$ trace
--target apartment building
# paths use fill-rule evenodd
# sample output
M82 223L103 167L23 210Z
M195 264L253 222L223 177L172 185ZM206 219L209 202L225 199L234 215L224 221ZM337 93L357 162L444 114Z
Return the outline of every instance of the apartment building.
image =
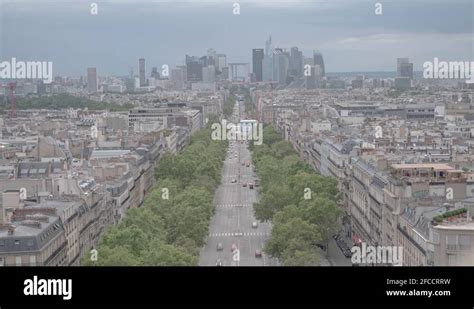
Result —
M0 266L68 266L67 241L64 227L60 218L56 213L55 208L27 208L20 200L20 191L8 191L3 193L2 203L0 209L2 220L0 223Z
M157 131L168 128L172 128L176 126L186 127L190 130L191 134L200 129L203 125L202 113L197 109L191 109L176 107L161 107L157 108L150 108L134 109L129 111L128 120L129 118L129 130L136 132L148 132Z
M471 209L463 216L456 213L473 197L474 146L472 140L472 117L466 106L450 103L447 94L437 95L423 94L413 100L405 98L395 99L362 89L348 91L335 91L320 89L308 96L307 91L294 91L288 90L266 93L263 89L258 92L260 117L264 118L265 111L270 111L266 122L272 124L310 166L323 175L336 178L341 195L341 205L345 211L343 232L351 236L354 246L363 242L376 246L403 246L403 265L470 265L466 258L471 247L470 229ZM452 213L457 214L456 219L445 219Z
M468 198L456 203L455 207L450 211L444 213L434 218L430 235L430 241L433 246L433 257L432 264L435 266L445 265L450 266L474 266L474 224L473 220L474 208L474 198Z

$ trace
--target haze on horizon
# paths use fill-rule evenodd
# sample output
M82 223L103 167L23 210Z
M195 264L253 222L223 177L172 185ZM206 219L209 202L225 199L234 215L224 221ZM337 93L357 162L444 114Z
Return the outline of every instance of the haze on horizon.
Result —
M375 16L375 1L361 0L277 0L273 1L257 0L238 1L218 0L136 0L83 1L79 0L0 0L0 60L8 60L14 57L22 60L53 61L55 75L85 75L86 67L97 67L99 75L127 75L131 66L137 72L138 58L143 57L147 60L147 76L151 71L151 67L167 64L171 67L182 64L186 54L201 56L210 48L227 55L228 62L251 62L252 48L264 48L265 40L272 34L274 47L290 48L297 45L307 58L316 50L322 51L327 72L370 71L395 71L397 57L409 57L416 71L422 70L423 63L437 57L444 60L463 61L474 61L474 3L470 0L392 0L380 1L383 5L383 15ZM99 15L90 15L90 5L93 1L98 4ZM234 1L240 3L241 15L232 15Z

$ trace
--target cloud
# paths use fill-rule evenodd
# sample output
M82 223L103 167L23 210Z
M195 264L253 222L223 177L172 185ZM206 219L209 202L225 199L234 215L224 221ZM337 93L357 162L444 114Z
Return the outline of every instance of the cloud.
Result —
M410 33L405 32L401 33L381 33L368 35L364 36L343 38L335 41L325 42L324 47L349 47L354 49L363 50L374 48L374 46L378 46L380 48L386 48L395 45L403 46L405 48L411 46L418 46L421 42L439 46L444 45L449 46L451 42L455 42L468 44L473 41L473 37L471 33L450 34L438 33Z
M67 3L69 5L79 5L83 6L95 2L99 4L134 4L138 5L149 4L163 4L180 6L184 5L213 6L232 6L232 4L237 3L241 5L249 5L267 8L285 8L302 9L308 7L324 9L346 6L354 1L346 0L273 0L94 0L90 0L89 2L85 2L82 0L70 0L66 1L62 0L0 0L0 3L11 4L18 4L50 5Z
M210 47L228 55L228 61L251 62L251 48L263 47L268 35L272 34L275 46L286 48L297 45L308 58L314 49L319 49L323 54L329 70L343 71L393 69L393 59L406 56L420 61L435 56L451 59L462 59L473 54L474 44L472 33L473 19L469 12L473 5L463 0L444 1L436 0L401 0L384 2L384 16L374 16L374 1L360 0L180 0L2 0L4 14L1 18L0 56L10 57L16 55L29 59L41 58L54 60L59 72L78 72L83 74L85 66L96 65L103 73L126 74L129 66L136 66L138 57L145 57L148 63L155 65L182 63L185 54L202 55ZM241 16L232 16L232 5L234 1L241 4ZM99 15L92 17L89 13L91 2L99 4Z
M355 45L363 46L367 46L375 43L380 44L402 44L406 40L409 35L405 34L391 34L384 33L380 34L373 34L368 36L358 37L351 37L336 41L335 43L330 43L328 44L345 45L349 45L353 47Z
M361 38L353 37L349 37L351 38L346 38L341 40L336 43L344 45L347 44L352 44L358 42L362 41L361 40Z

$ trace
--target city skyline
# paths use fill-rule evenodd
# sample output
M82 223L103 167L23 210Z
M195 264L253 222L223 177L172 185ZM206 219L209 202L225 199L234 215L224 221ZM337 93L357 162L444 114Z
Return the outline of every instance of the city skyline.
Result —
M65 4L52 1L25 1L13 4L9 1L4 1L0 8L2 22L0 58L7 59L14 57L24 60L41 60L54 62L55 75L82 75L86 67L96 67L105 75L125 75L130 66L137 68L136 59L144 57L151 66L161 67L164 63L171 67L184 64L184 55L202 54L211 47L225 54L231 62L252 62L252 49L264 47L264 41L272 34L274 47L290 48L296 45L307 57L315 50L319 50L324 56L326 72L393 71L393 59L399 57L410 57L414 65L414 71L421 71L423 62L436 56L448 60L468 61L473 55L472 22L472 2L460 0L453 3L418 1L411 3L403 0L394 6L390 3L384 4L383 16L375 16L372 2L362 1L355 4L345 1L319 1L313 2L301 1L290 7L287 1L264 3L257 1L245 1L241 3L241 15L232 15L232 2L217 3L212 1L198 4L193 1L181 1L177 3L141 1L133 3L127 1L113 2L99 2L98 15L90 15L90 6L75 2ZM437 12L442 12L449 22L439 23ZM11 34L21 31L21 38ZM31 20L40 20L41 24L33 24ZM58 23L64 24L61 28L55 27ZM278 17L284 12L285 19Z
M106 304L169 303L255 304L336 303L378 308L382 302L404 307L407 303L421 305L470 304L474 273L474 0L0 0L0 273L5 279L0 286L0 307L15 305L83 306L95 299L99 307ZM231 267L233 285L222 285L222 267ZM234 287L258 287L254 296L238 295ZM148 278L165 284L142 284ZM315 277L319 283L310 287L306 282Z

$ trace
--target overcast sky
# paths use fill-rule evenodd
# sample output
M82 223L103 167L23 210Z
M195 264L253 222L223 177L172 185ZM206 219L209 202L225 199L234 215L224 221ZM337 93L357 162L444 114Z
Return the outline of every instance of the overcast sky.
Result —
M104 1L83 0L0 0L0 60L9 60L13 57L26 61L38 60L52 61L55 75L85 75L87 66L97 67L99 75L127 75L131 66L137 71L139 57L146 58L148 76L152 66L183 64L185 54L204 56L208 48L213 48L219 53L227 54L228 62L251 62L251 48L263 48L268 35L272 35L275 48L298 46L306 56L311 56L313 49L321 50L324 58L327 72L368 71L395 71L397 57L409 57L415 65L415 70L421 71L423 62L437 57L443 60L474 61L474 0L377 0L383 4L383 16L375 15L375 0L249 0L245 1L211 0L111 0ZM98 4L99 15L90 15L90 5L93 1ZM240 15L233 15L233 2L240 3Z

